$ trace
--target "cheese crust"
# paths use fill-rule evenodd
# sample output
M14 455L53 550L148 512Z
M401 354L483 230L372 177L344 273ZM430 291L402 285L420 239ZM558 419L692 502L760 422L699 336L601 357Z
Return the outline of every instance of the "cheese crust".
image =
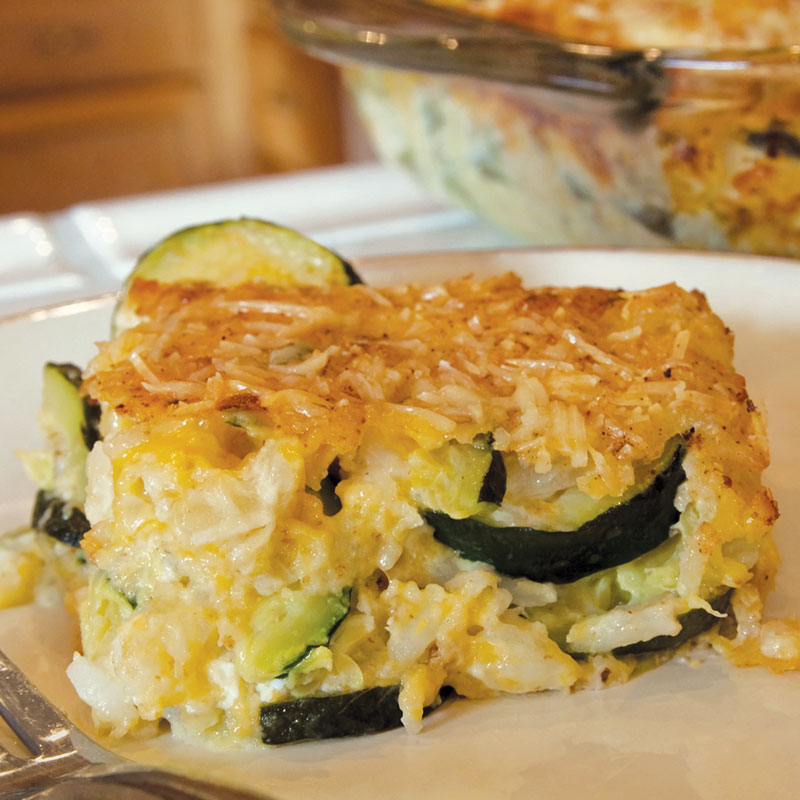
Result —
M477 15L492 17L524 25L568 39L624 48L696 48L702 50L728 48L763 49L795 44L800 36L800 4L795 0L770 0L760 3L743 0L670 0L584 0L580 2L561 2L557 0L429 0L435 4L448 6Z
M466 443L485 431L493 432L498 450L515 454L541 474L562 463L584 470L580 487L596 494L620 495L633 480L632 464L657 458L669 438L693 428L710 439L736 471L760 473L768 463L764 428L746 393L744 379L732 370L733 338L699 292L686 292L673 285L638 293L592 289L525 289L516 276L508 275L483 281L467 279L437 286L270 289L250 284L231 289L137 280L130 295L150 321L103 345L84 375L88 394L122 419L143 425L218 415L223 411L258 411L272 431L302 440L308 474L320 479L332 457L353 454L373 427L419 436L431 447L453 439Z

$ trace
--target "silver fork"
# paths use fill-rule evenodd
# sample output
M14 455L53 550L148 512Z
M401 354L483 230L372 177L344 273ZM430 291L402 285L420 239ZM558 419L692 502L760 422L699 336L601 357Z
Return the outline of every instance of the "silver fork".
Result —
M105 800L112 797L116 800L269 800L264 796L136 763L110 752L87 737L71 723L40 693L14 664L0 650L0 715L31 754L28 758L16 756L0 745L0 798L7 800Z

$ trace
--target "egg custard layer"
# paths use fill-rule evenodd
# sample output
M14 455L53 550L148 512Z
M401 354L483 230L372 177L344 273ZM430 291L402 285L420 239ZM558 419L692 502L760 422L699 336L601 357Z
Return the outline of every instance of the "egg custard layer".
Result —
M142 322L101 345L83 375L82 391L102 409L99 436L87 458L85 512L90 527L79 543L92 568L79 608L83 649L70 666L69 676L101 725L118 736L166 718L176 732L277 742L378 730L400 723L415 732L447 688L469 698L608 684L629 678L645 658L660 657L764 594L778 561L768 533L778 513L759 476L769 461L763 422L732 364L732 336L700 294L669 285L637 293L594 289L526 289L513 273L487 279L377 289L363 285L277 289L251 283L230 287L133 279L128 296Z

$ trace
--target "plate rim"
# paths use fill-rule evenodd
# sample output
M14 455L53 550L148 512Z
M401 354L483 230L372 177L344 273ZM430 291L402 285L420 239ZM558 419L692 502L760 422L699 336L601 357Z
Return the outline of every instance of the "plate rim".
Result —
M452 249L428 251L424 250L349 257L348 262L365 269L378 269L389 264L395 264L400 260L410 260L418 262L427 258L439 261L454 258L475 259L514 255L525 257L536 256L565 256L573 254L590 257L594 255L604 256L621 255L626 258L638 256L658 261L671 260L682 261L701 260L713 265L717 262L736 261L789 271L795 269L800 273L800 260L789 257L734 251L711 251L695 249L643 248L632 248L621 246L593 247L589 246L533 246L525 244L491 248ZM89 295L85 297L61 302L43 304L24 310L0 316L0 326L27 320L34 322L54 317L69 315L91 310L115 298L120 290L114 290Z

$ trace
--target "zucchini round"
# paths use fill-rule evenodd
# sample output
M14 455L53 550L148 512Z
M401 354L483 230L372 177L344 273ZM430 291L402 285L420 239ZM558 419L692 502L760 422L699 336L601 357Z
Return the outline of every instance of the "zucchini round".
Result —
M313 739L322 739L375 733L399 727L401 723L401 713L398 703L400 687L395 686L375 687L347 694L302 698L261 706L260 717L262 741L266 744L283 744Z
M337 594L312 594L287 588L263 600L253 614L251 621L253 632L237 652L240 670L243 676L249 681L258 682L284 676L304 659L314 647L327 645L331 637L350 609L350 587Z
M99 425L101 413L100 405L86 396L80 396L80 390L82 383L82 371L77 365L70 363L61 363L47 362L44 368L44 402L51 416L57 417L62 428L66 430L80 414L73 415L73 420L69 418L70 409L62 406L69 406L69 402L65 402L64 392L79 397L82 410L82 417L79 423L81 435L87 451L91 450L94 445L101 437L99 431ZM60 393L53 386L53 382L58 380L58 375L73 388L74 392L61 388ZM57 396L48 404L48 397L51 393Z
M263 743L277 745L316 739L336 738L377 733L400 727L402 723L402 714L398 704L400 689L399 684L369 688L351 693L303 698L263 705L260 712L261 735ZM424 710L425 715L442 705L444 693L451 691L444 688L435 702Z
M327 285L349 285L362 282L351 265L335 253L294 230L259 219L243 217L187 227L167 236L140 257L124 284L112 317L112 334L117 334L142 320L130 300L129 291L135 277L164 283L205 282L222 287L230 287L249 282L259 282L274 286Z
M81 370L75 364L47 362L43 370L42 404L39 416L40 424L48 437L53 458L34 477L41 487L36 495L32 512L31 526L73 547L78 547L90 525L82 509L85 493L85 464L88 453L100 437L99 428L100 406L80 394Z
M718 616L698 607L678 617L681 627L680 632L674 635L661 635L645 641L637 642L624 646L614 648L611 653L615 656L636 655L645 655L667 650L674 650L707 630L721 619ZM714 611L720 613L727 613L730 606L732 590L728 590L711 599L708 603Z
M31 527L44 533L72 547L79 547L84 534L90 529L91 525L81 509L68 503L50 492L43 490L39 490L36 495L32 514Z
M524 577L537 582L569 583L596 572L625 563L652 550L668 538L670 528L679 516L674 504L676 489L685 479L682 463L684 448L679 446L667 467L642 491L629 500L612 507L573 531L547 531L526 527L505 527L493 526L474 518L455 519L440 511L428 510L422 512L436 539L470 560L488 563L500 572L515 577Z
M321 482L320 489L316 490L306 487L307 492L319 498L322 503L323 509L323 513L327 516L335 516L342 508L342 501L336 493L336 486L341 482L341 470L338 456L330 464L326 475Z
M500 505L505 494L507 474L502 453L494 450L491 445L491 434L480 434L469 444L450 441L431 451L414 451L408 459L409 477L413 487L411 495L420 508L436 510L455 518L472 517L486 511L488 505Z
M478 502L498 505L502 502L506 492L507 474L504 460L502 454L495 450L491 450L491 458L488 470L484 476L478 497Z

